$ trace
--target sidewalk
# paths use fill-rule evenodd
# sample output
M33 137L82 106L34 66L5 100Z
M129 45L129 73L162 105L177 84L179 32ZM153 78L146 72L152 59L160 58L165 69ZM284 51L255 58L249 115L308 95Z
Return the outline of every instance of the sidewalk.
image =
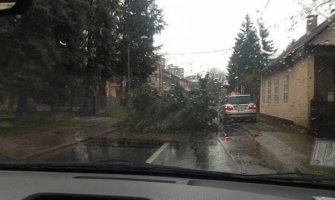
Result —
M255 139L258 143L265 151L264 156L270 157L274 161L273 164L278 169L285 172L300 172L304 173L308 171L305 166L310 162L310 158L313 148L314 138L306 133L303 133L302 131L289 126L283 125L277 125L273 124L262 120L255 124L247 123L242 125Z
M81 118L77 120L74 126L54 128L54 129L41 132L33 133L19 134L11 135L4 137L0 137L0 159L3 160L14 160L14 161L27 159L44 153L71 145L88 139L94 137L101 135L120 129L114 126L119 122L123 120L118 118L102 117L95 117L93 118Z

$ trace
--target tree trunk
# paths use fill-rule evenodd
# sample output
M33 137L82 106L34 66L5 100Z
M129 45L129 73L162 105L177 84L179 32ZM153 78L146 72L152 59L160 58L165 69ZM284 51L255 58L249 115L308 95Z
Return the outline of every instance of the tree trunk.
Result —
M16 99L14 95L10 94L8 104L8 111L12 111L14 107L15 101Z
M121 77L120 82L120 88L121 94L120 96L121 100L120 102L121 106L126 106L127 100L126 102L127 87L127 83L126 81L126 86L123 85L123 80Z

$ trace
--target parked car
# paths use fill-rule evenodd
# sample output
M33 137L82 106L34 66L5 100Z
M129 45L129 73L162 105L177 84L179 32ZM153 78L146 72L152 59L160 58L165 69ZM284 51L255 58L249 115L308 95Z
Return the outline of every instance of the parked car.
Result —
M235 96L230 96L225 99L224 103L221 107L219 113L221 122L225 123L232 120L246 120L254 122L256 122L256 110L257 106L256 105L251 99L250 95L233 95Z

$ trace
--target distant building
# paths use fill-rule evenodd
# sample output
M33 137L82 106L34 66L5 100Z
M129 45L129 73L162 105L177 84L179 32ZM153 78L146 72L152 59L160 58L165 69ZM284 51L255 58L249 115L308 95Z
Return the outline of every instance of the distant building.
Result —
M181 68L177 66L169 65L168 66L166 70L168 72L180 78L184 78L184 68Z
M163 86L163 82L162 78L164 73L165 64L166 60L164 58L160 58L155 64L155 69L149 77L148 82L150 85L158 90L161 90Z
M180 78L177 76L165 70L164 69L162 76L162 86L163 84L162 90L166 92L173 90L175 87L175 86L179 85L181 87L186 91L190 91L192 90L192 86L190 82L188 80Z
M184 70L183 68L177 68L183 70L175 70L175 73L179 73L179 76L178 76L170 72L166 69L164 69L165 63L165 59L160 59L155 65L155 69L149 77L148 79L148 83L151 87L163 92L168 92L172 90L178 85L184 89L185 91L189 91L192 90L192 86L191 82L185 79L178 77L183 76ZM175 69L175 67L170 66L170 69Z

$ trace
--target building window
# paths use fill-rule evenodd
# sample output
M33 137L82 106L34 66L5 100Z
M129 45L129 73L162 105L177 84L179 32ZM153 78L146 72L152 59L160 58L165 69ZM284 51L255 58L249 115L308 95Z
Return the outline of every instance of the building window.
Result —
M272 99L271 94L272 96L271 91L271 85L272 85L271 81L268 81L268 88L267 93L268 99L268 103L271 103Z
M279 102L279 79L275 79L274 82L274 101L277 105Z
M266 89L265 81L263 81L262 84L262 102L265 103L266 97L266 93L265 95Z
M286 103L288 102L289 94L289 77L287 74L284 79L284 102Z

